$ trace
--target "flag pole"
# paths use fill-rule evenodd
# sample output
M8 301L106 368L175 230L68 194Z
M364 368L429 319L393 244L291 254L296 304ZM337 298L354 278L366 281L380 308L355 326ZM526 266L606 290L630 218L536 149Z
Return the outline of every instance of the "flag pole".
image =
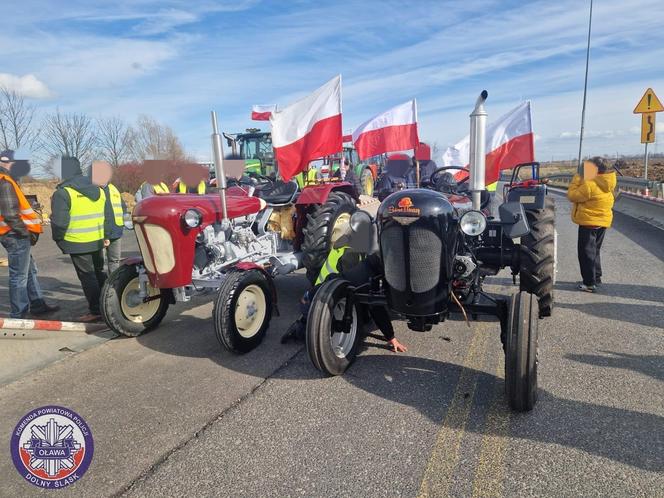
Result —
M585 116L586 107L587 87L588 80L589 60L591 33L592 20L593 0L590 0L589 22L588 27L587 49L586 58L585 75L583 99L579 147L577 168L577 172L580 176L583 172L582 159L582 147L584 134Z

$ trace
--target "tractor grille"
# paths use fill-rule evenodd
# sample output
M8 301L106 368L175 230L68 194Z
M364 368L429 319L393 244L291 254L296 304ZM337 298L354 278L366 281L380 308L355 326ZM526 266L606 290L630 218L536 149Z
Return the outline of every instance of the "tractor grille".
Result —
M385 277L390 287L403 293L406 289L405 255L403 239L403 230L401 226L393 225L383 230L381 237L381 245L384 261L384 265Z
M440 281L442 243L439 237L433 232L427 229L413 226L409 227L409 261L406 261L406 253L403 234L405 228L399 225L393 225L386 228L381 235L381 245L383 253L385 275L388 285L397 291L402 292L406 291L407 285L406 267L410 275L410 287L413 293L421 293L432 290Z
M412 291L416 293L422 293L430 290L438 284L440 277L440 272L442 245L440 238L433 232L429 230L417 227L411 227L409 236L410 246L410 282Z

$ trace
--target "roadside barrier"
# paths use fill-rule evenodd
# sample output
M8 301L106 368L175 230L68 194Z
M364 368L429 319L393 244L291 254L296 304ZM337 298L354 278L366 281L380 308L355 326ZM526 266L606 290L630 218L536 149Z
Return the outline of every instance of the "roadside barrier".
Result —
M97 332L109 328L103 323L88 323L47 320L16 319L10 318L0 318L0 329L7 330L31 330L71 332L83 332L88 333Z

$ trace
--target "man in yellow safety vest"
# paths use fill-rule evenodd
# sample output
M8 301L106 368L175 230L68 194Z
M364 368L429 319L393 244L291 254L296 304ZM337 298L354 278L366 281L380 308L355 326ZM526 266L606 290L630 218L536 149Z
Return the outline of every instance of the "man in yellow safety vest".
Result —
M62 158L60 177L64 180L57 187L51 201L52 208L51 223L53 239L62 251L70 256L89 306L89 314L81 316L80 321L91 321L100 319L99 301L101 290L105 280L103 248L110 244L111 226L114 215L110 205L106 201L106 195L102 189L92 183L89 177L82 175L79 161L75 158Z
M106 197L106 203L110 206L113 216L110 224L111 230L109 237L109 244L105 249L109 275L120 266L121 258L121 241L124 231L124 222L128 215L126 205L117 187L110 182L113 175L113 170L111 164L105 161L93 161L91 168L91 177L92 183L102 188Z
M21 176L25 176L29 171L29 164L26 160L22 162L26 167L20 172L19 164L14 159L14 152L10 150L0 151L0 244L6 249L8 256L10 318L24 318L29 313L35 316L57 311L59 307L46 304L37 277L37 269L31 254L31 246L35 245L42 231L41 219L35 212L23 193L17 181Z

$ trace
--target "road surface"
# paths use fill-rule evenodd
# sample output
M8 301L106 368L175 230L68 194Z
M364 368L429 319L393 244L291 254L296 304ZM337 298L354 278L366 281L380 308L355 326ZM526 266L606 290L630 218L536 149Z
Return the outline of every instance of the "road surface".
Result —
M274 318L265 343L249 354L237 357L219 349L210 322L212 304L202 300L186 308L172 307L160 329L135 339L114 339L63 360L0 388L0 439L7 442L18 419L33 407L50 404L65 405L84 417L92 429L95 442L94 461L83 478L58 496L407 496L662 496L664 478L664 232L616 213L614 228L607 233L603 255L605 282L596 295L577 292L576 229L569 220L569 207L564 197L556 197L559 241L555 315L540 322L539 402L530 414L511 414L504 400L503 359L497 322L448 321L428 333L415 333L398 323L396 336L410 347L407 354L391 354L379 338L369 338L356 362L343 377L324 378L312 367L301 345L280 345L278 339L297 313L297 300L307 285L302 274L278 279L280 316ZM1 497L46 494L26 482L13 468L6 446L0 453ZM505 272L490 280L492 291L513 292L510 275Z

